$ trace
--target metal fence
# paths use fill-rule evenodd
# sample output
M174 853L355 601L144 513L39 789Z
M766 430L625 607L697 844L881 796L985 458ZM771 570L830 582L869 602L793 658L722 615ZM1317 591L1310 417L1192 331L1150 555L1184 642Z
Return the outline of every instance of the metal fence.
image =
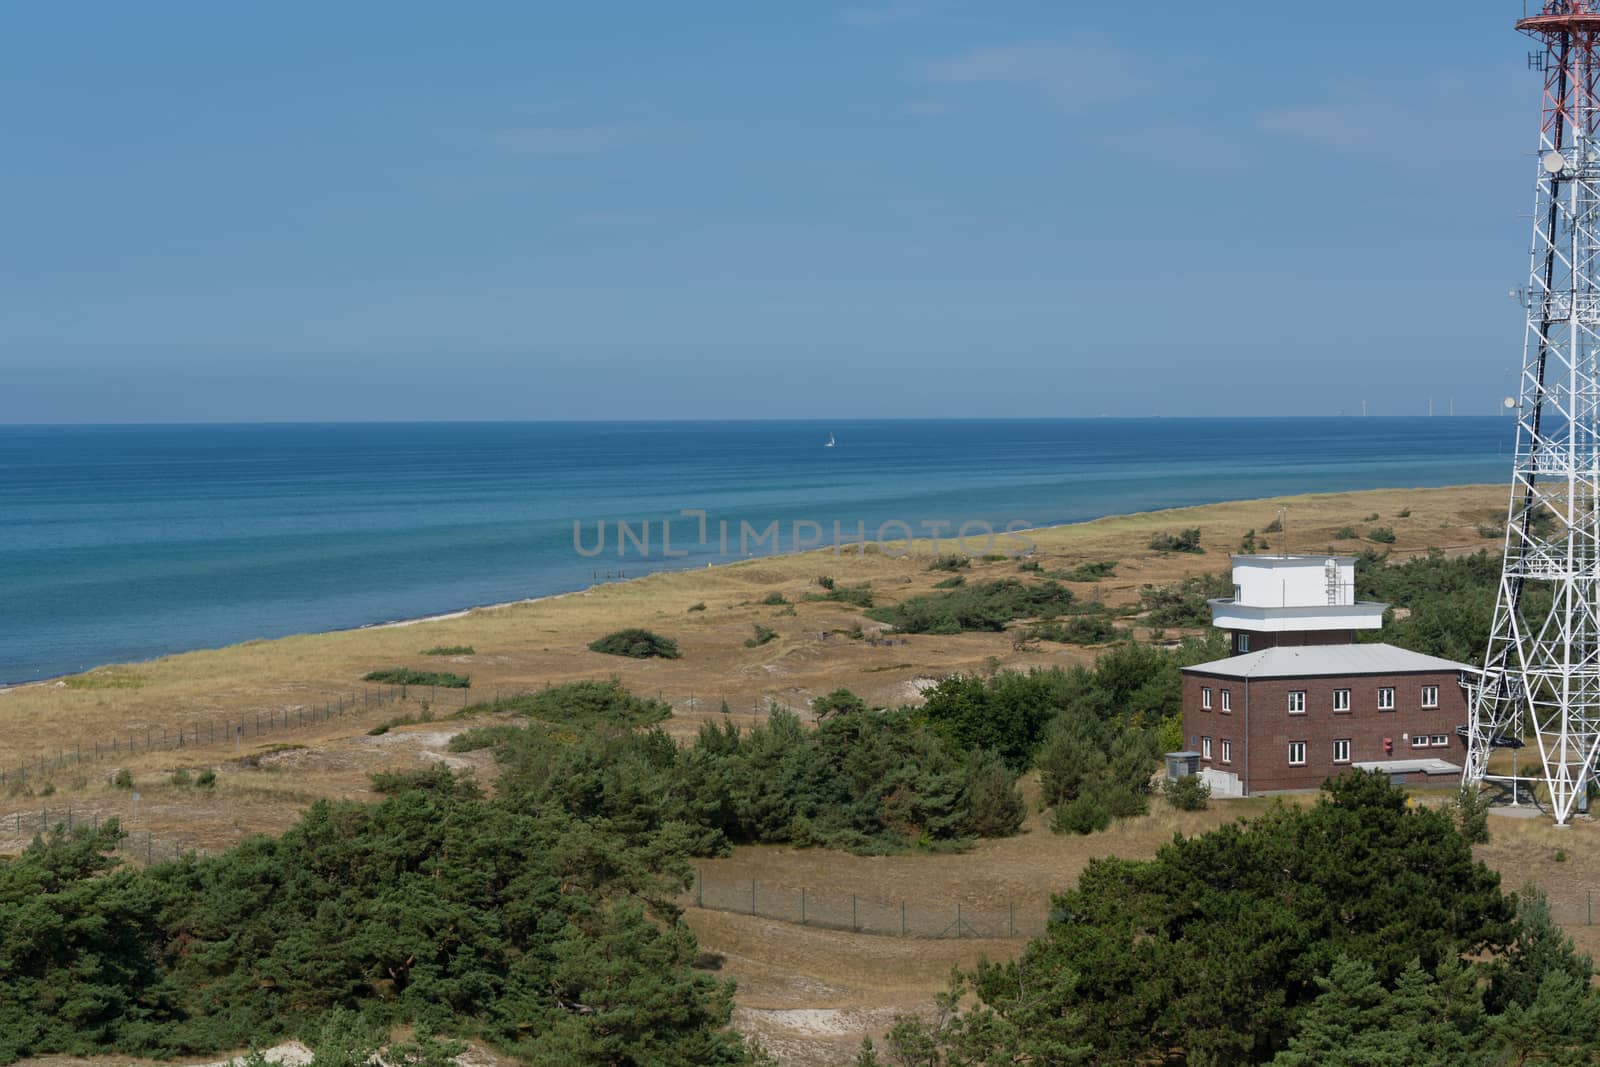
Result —
M930 939L951 938L990 939L1014 939L1038 936L1047 927L1048 909L997 902L981 906L912 900L888 900L877 897L762 883L757 880L714 880L697 873L694 887L679 900L683 906L743 914L795 924L872 935Z
M463 689L432 686L374 685L317 703L243 713L233 717L206 719L173 727L149 726L141 730L110 731L69 747L59 747L52 753L42 752L22 762L0 767L0 789L46 780L56 771L150 752L177 751L218 744L236 744L324 723L364 710L409 701L449 710L528 695L550 687L548 682L543 687ZM734 705L724 697L692 692L670 696L659 690L655 697L678 710L713 712L721 709L743 718L764 718L781 709L805 714L807 709L794 707L771 696L752 698Z
M142 730L110 731L69 748L57 748L54 754L40 753L24 762L0 768L0 787L46 778L53 772L90 763L158 751L176 751L212 744L238 743L330 721L363 710L409 700L438 702L442 693L448 706L465 706L484 697L466 689L440 689L435 686L370 686L320 703L264 710L233 717L207 719L172 727L149 726Z

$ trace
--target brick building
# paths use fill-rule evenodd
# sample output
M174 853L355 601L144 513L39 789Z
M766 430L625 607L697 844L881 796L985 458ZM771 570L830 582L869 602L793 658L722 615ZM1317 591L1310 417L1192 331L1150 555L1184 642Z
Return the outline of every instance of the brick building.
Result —
M1357 631L1380 629L1386 605L1354 599L1354 558L1317 556L1234 556L1235 596L1211 601L1213 623L1229 632L1231 656L1183 670L1183 729L1201 772L1219 796L1317 788L1326 778L1352 767L1380 770L1408 783L1445 782L1459 775L1463 742L1456 732L1468 715L1461 680L1471 666L1378 643L1356 643Z

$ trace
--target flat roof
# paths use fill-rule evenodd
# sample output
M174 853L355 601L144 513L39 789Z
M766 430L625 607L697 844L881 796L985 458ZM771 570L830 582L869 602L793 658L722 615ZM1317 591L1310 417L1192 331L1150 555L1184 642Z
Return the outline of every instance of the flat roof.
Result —
M1356 556L1329 553L1309 554L1304 553L1292 554L1262 553L1258 554L1234 554L1229 557L1235 564L1242 561L1253 562L1273 562L1300 563L1322 565L1331 559L1343 563L1354 563L1358 560Z
M1327 676L1478 671L1470 665L1406 650L1384 643L1279 646L1183 668L1183 672L1244 679L1260 679L1311 676Z
M1417 758L1379 761L1363 761L1352 764L1358 769L1390 774L1401 773L1451 774L1458 774L1463 770L1460 766L1439 758Z

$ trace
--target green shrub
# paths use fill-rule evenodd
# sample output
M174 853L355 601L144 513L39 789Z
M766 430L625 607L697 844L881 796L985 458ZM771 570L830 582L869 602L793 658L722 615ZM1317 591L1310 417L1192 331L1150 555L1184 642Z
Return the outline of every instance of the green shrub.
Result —
M744 646L748 648L755 648L766 644L778 638L778 633L772 629L758 624L753 625L754 635L744 641Z
M171 785L182 787L189 787L192 783L192 779L188 770L180 768L171 774L169 780Z
M1110 824L1112 816L1100 799L1092 794L1083 793L1071 801L1057 808L1052 819L1052 827L1056 832L1085 835L1105 830Z
M1283 528L1282 518L1276 515L1263 529L1265 533L1277 533L1282 532Z
M831 590L835 588L835 581L831 576L821 575L816 578L816 584L826 590Z
M470 687L469 677L446 672L433 672L402 668L391 668L371 671L363 677L365 681L395 685L412 686L435 686L441 688L452 688L465 689Z
M1353 527L1346 525L1338 529L1333 535L1335 540L1353 540L1359 538L1359 534Z
M1411 509L1408 507L1400 510L1397 514L1397 518L1409 518L1412 513Z
M686 610L690 613L699 612L703 612L707 610L706 605L703 601L692 605Z
M134 785L131 773L127 768L123 768L116 771L112 778L112 784L116 789L131 790Z
M1252 528L1242 537L1239 547L1240 554L1254 554L1258 549L1258 543L1256 535L1256 530Z
M677 659L681 656L676 642L641 628L629 628L608 634L590 643L589 649L596 652L638 659L653 658Z
M216 782L216 775L214 771L208 768L200 772L195 779L195 785L200 788L209 789L214 787Z
M1173 808L1184 811L1199 811L1208 808L1211 788L1200 776L1191 774L1174 779L1169 779L1164 782L1163 791L1166 800Z
M948 554L937 556L928 566L928 571L948 571L953 572L971 567L971 558L962 555Z
M877 621L889 623L901 632L947 634L969 631L1003 632L1008 623L1019 618L1035 618L1057 615L1067 610L1073 602L1073 592L1053 581L1036 584L1026 584L1014 578L976 583L945 592L914 596L896 605L869 610L867 614Z
M1487 844L1489 840L1488 814L1489 800L1475 787L1462 787L1457 793L1452 805L1458 829L1466 840L1473 844Z
M788 602L785 597L781 592L774 591L766 595L760 602L762 605L769 606L785 605Z
M1067 571L1054 573L1053 577L1066 582L1091 582L1114 576L1117 563L1105 561L1088 561L1077 565Z
M413 725L418 721L413 715L405 714L380 723L374 726L367 731L368 736L382 736L392 729L402 726Z
M425 650L420 654L432 656L468 656L476 654L474 647L469 645L456 645L454 646L438 646Z
M844 715L868 711L866 703L846 688L840 688L812 701L813 714L820 721L835 715Z
M633 727L661 721L671 716L671 706L663 701L639 697L623 687L618 679L583 681L557 686L535 693L512 696L464 709L469 713L516 713L538 721L582 726Z
M1122 638L1127 634L1115 626L1108 612L1102 611L1073 615L1063 620L1051 620L1026 627L1021 633L1022 638L1029 640L1046 640L1058 643L1083 644L1099 644Z
M1368 539L1376 543L1391 544L1396 541L1396 535L1391 527L1375 527L1370 529L1367 535Z
M1209 625L1211 617L1208 599L1231 596L1233 589L1232 577L1223 571L1213 575L1192 576L1172 585L1159 587L1147 586L1141 590L1141 605L1149 625L1163 627L1199 627Z
M1025 573L1043 573L1043 568L1042 563L1037 560L1026 560L1018 564L1017 571Z
M942 590L952 589L960 587L964 585L966 581L965 577L960 575L956 575L939 581L934 584L934 588Z
M1187 528L1174 533L1170 531L1158 532L1150 538L1149 547L1153 550L1163 552L1197 553L1204 551L1200 544L1201 532L1198 528Z
M1504 535L1505 531L1503 527L1491 524L1481 524L1477 526L1477 532L1480 537L1486 539L1500 538Z

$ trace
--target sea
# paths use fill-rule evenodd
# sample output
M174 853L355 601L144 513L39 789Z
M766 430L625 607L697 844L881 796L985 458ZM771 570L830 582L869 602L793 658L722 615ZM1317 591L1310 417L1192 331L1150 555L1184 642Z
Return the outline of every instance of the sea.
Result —
M20 682L259 638L365 626L584 588L594 583L802 548L938 533L953 550L1013 550L1003 531L1143 510L1296 493L1509 481L1514 419L1492 417L781 421L0 426L0 683Z

